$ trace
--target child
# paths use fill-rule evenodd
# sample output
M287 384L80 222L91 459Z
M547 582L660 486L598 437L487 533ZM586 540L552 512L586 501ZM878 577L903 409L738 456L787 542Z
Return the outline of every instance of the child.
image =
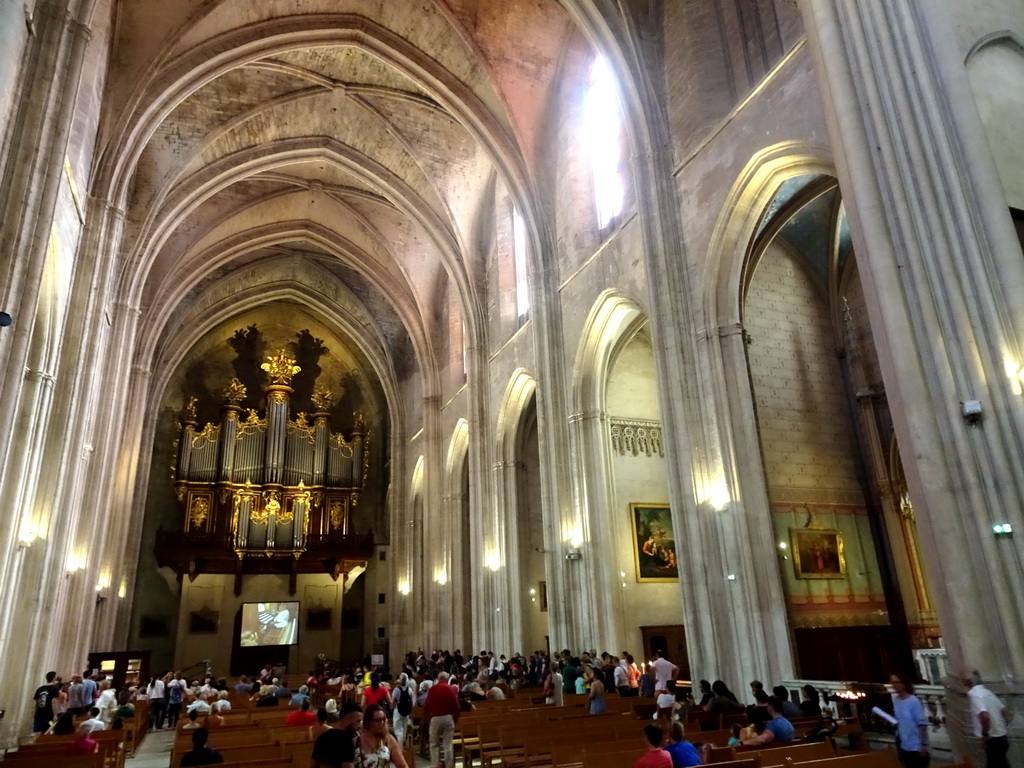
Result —
M741 745L741 740L742 726L738 723L734 723L731 728L731 735L728 741L728 746L734 747Z

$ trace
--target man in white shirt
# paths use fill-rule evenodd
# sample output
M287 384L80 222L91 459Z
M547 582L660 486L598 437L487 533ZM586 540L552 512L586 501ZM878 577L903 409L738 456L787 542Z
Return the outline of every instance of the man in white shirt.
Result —
M1011 717L1009 711L995 695L980 683L980 676L977 670L969 670L962 675L964 683L969 688L968 692L971 714L971 719L974 735L982 740L986 756L986 768L1010 768L1007 756L1009 747L1007 726Z
M84 728L88 726L89 732L105 730L106 725L100 717L100 711L97 707L92 707L89 712L90 718L84 721L80 727Z
M677 673L677 667L671 662L664 658L664 651L658 648L655 653L657 657L651 666L655 672L655 695L668 692L668 681L674 678Z

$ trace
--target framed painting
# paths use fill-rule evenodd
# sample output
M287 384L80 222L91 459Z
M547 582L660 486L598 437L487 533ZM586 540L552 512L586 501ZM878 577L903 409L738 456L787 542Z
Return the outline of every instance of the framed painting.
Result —
M846 572L846 564L842 536L838 530L828 529L791 528L792 548L796 579L844 579Z
M677 551L670 506L665 504L631 503L629 507L632 524L636 577L637 582L670 582L678 580Z

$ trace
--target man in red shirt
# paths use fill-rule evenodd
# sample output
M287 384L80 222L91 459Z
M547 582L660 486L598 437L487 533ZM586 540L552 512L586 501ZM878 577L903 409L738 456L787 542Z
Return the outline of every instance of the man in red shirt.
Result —
M648 751L635 762L634 768L673 768L672 758L668 752L660 747L664 737L661 728L654 724L649 724L644 727L644 734L649 744Z
M443 747L445 768L454 768L453 738L455 725L461 712L459 702L454 689L448 682L448 674L440 671L436 683L429 689L424 703L423 714L429 721L429 728L431 763L435 767L439 765L439 753Z
M314 713L310 712L310 701L307 697L303 701L299 710L292 712L286 717L285 726L309 726L316 722L316 717Z

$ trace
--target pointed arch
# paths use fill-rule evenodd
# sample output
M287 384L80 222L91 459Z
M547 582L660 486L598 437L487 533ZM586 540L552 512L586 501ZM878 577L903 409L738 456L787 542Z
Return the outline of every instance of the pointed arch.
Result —
M639 302L609 288L599 296L587 317L578 347L573 370L573 406L576 413L604 412L607 380L614 353L620 343L646 321L647 317Z
M783 182L792 177L809 174L836 175L834 160L828 148L822 145L802 142L783 142L763 149L752 158L732 186L712 234L702 283L705 287L704 310L707 327L718 328L741 323L740 302L742 275L762 215Z
M536 380L523 368L517 368L509 382L499 408L496 430L496 455L503 461L514 461L519 426L525 409L536 392L537 386Z

